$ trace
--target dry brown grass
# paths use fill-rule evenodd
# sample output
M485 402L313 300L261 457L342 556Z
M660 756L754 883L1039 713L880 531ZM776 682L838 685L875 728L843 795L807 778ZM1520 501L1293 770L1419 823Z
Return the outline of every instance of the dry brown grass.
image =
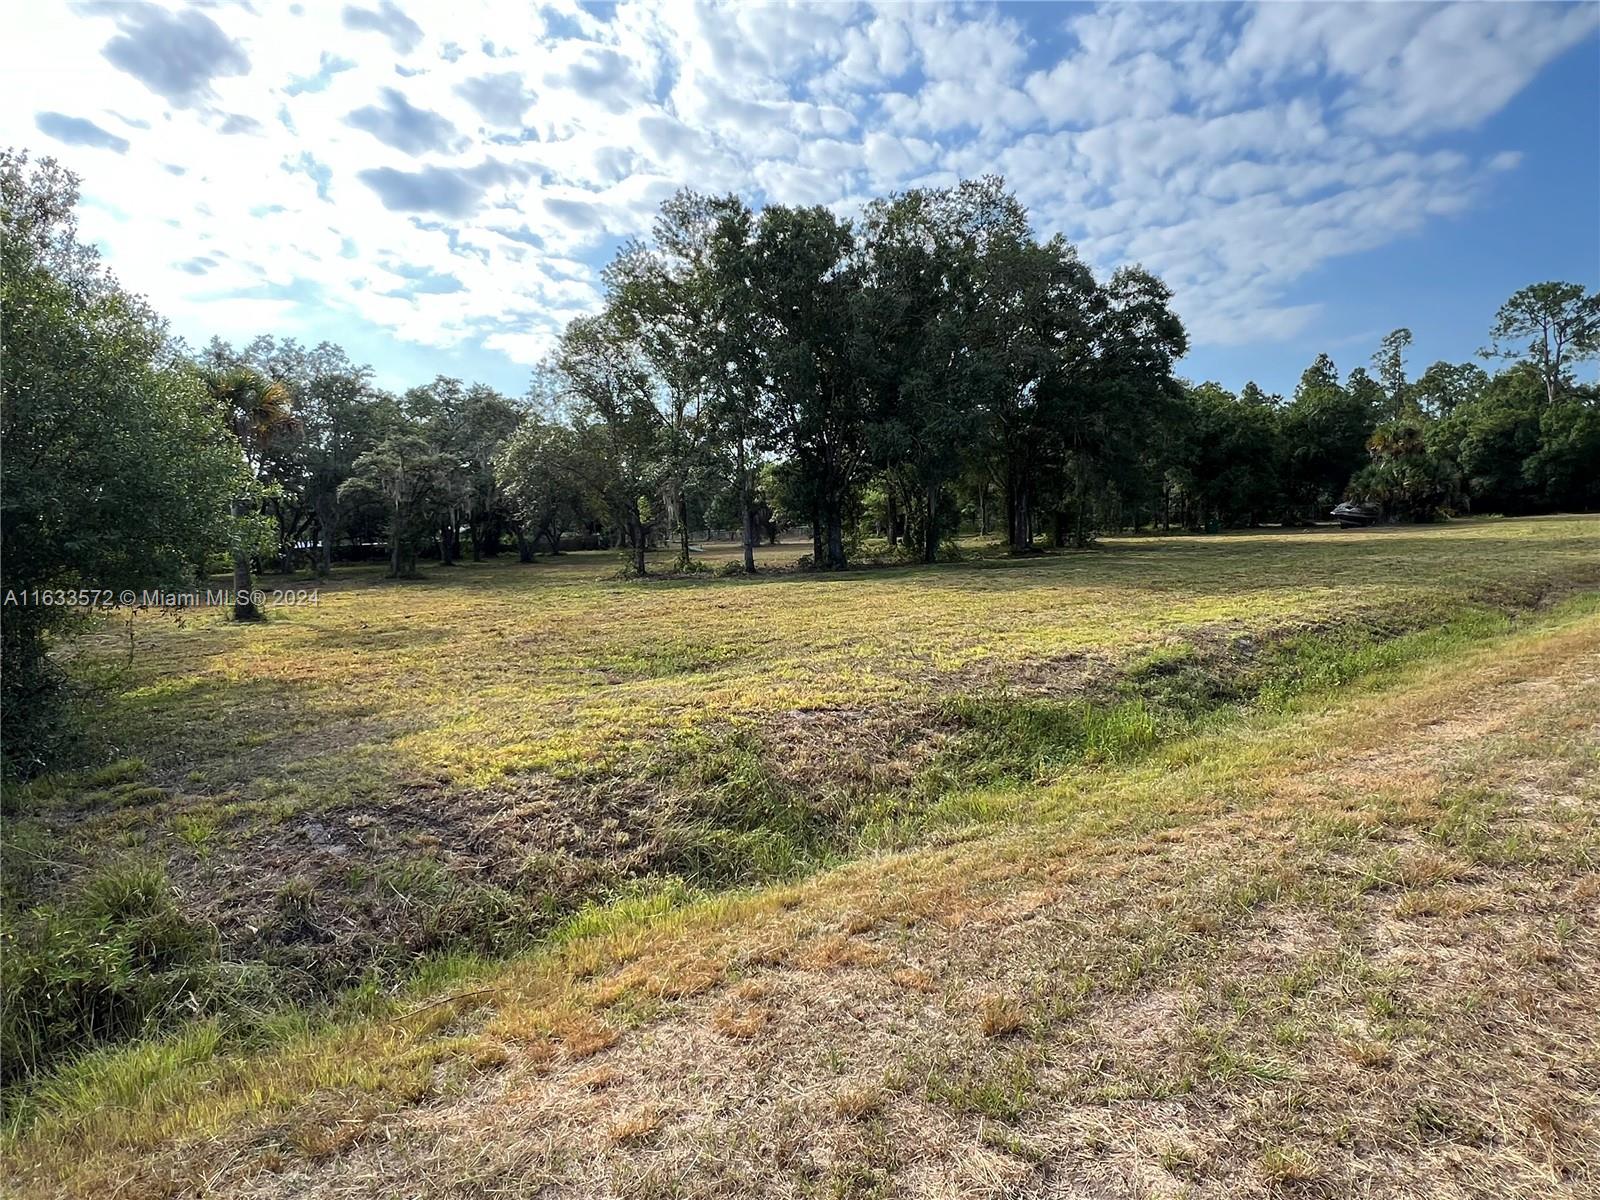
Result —
M578 1086L590 1091L601 1091L615 1087L628 1078L624 1072L612 1066L603 1065L582 1072L574 1078L574 1083Z
M644 1141L660 1128L664 1118L660 1109L652 1104L644 1104L620 1115L607 1126L606 1134L613 1146Z
M1021 1004L1012 997L988 993L979 1000L977 1010L979 1028L986 1038L1002 1038L1022 1030L1027 1020L1026 1012Z
M564 1055L570 1061L578 1061L610 1048L618 1041L620 1034L615 1028L600 1020L586 1015L579 1015L566 1020L555 1032Z
M1261 1173L1268 1181L1279 1184L1305 1184L1317 1179L1320 1173L1314 1158L1304 1150L1293 1146L1276 1146L1268 1148L1259 1161Z
M834 1110L840 1117L850 1120L860 1120L876 1114L882 1110L885 1100L883 1089L876 1085L846 1085L835 1094Z
M772 1022L772 1011L766 1007L742 1002L731 999L714 1010L711 1018L712 1028L725 1037L737 1040L748 1040L757 1037Z
M875 924L874 918L867 913L855 912L846 915L843 924L844 932L851 935L859 935L871 931Z
M839 934L829 934L814 940L798 952L793 958L794 965L804 970L827 971L848 967L874 964L882 960L884 953L858 939Z
M932 974L925 969L913 967L895 969L891 974L892 980L901 987L918 992L931 993L938 990L938 985Z

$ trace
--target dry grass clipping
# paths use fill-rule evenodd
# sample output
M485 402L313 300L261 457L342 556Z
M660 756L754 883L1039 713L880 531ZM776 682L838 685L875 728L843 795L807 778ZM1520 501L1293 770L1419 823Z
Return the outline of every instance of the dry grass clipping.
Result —
M1021 1004L1012 997L989 993L981 998L978 1007L979 1027L986 1038L1002 1038L1018 1032L1026 1023L1026 1013Z
M711 1019L712 1028L725 1037L737 1040L751 1040L762 1032L772 1020L772 1013L768 1007L741 1003L735 1000L730 1000L714 1010Z

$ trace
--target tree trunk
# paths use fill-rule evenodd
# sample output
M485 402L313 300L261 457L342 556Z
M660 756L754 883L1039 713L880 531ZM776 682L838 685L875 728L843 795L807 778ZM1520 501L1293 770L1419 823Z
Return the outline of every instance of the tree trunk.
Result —
M1019 480L1013 483L1010 507L1010 528L1009 533L1012 553L1027 553L1032 551L1032 515L1026 487Z
M924 522L924 543L922 561L930 564L936 562L939 543L939 534L938 515L940 492L939 486L935 483L931 483L926 487Z
M828 565L830 569L842 569L847 566L842 537L842 514L837 503L830 503L827 515L827 541Z
M440 566L454 566L455 557L453 541L455 532L449 523L441 526L439 532L440 554Z
M519 555L519 562L524 563L534 563L534 553L533 546L527 538L523 528L519 525L515 531Z
M250 555L242 548L235 551L233 558L233 590L234 594L233 619L237 621L261 620L261 614L251 597L252 587ZM231 507L232 516L238 521L248 516L249 504L247 499L242 497L233 499Z
M691 540L688 522L688 512L686 495L680 488L676 501L680 547L678 559L679 570L685 570L690 566L691 556L690 546Z
M812 508L812 539L813 543L812 564L814 569L820 569L825 565L824 550L824 537L825 533L820 502L814 502Z
M756 570L754 553L756 534L752 483L750 473L747 467L744 443L742 437L737 444L737 467L740 477L740 505L742 517L742 533L744 569L747 574L754 574Z
M630 516L627 525L627 531L632 541L633 557L633 570L636 575L642 576L646 575L645 551L646 541L643 523L635 516Z
M1075 487L1074 512L1074 527L1073 542L1074 548L1081 549L1087 545L1084 517L1086 506L1085 490L1082 477L1080 474Z
M886 481L885 490L886 502L887 541L889 549L893 550L897 544L897 508L893 484Z

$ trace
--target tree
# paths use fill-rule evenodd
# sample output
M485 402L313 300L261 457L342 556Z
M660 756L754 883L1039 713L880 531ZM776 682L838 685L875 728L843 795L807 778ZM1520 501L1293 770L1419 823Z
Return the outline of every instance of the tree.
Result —
M731 195L706 201L707 247L702 273L702 302L707 310L700 345L705 356L706 416L709 436L732 449L745 572L756 572L754 551L761 538L760 526L769 514L757 492L762 456L774 448L777 438L774 413L762 371L760 317L753 289L756 266L754 241L755 219L741 198Z
M315 549L308 555L320 576L331 569L332 544L345 517L336 502L337 486L347 476L354 457L382 436L367 426L388 416L383 402L369 387L370 370L351 363L340 348L326 341L308 349L295 341L261 334L240 350L214 337L197 360L206 374L220 374L236 368L250 368L285 389L294 420L279 426L263 448L257 472L263 510L277 526L277 560L281 569L292 569L311 542Z
M659 493L663 472L664 422L655 398L655 385L646 362L620 322L609 312L572 321L563 333L552 370L563 380L562 398L573 420L593 423L596 435L590 439L600 495L632 551L632 569L637 576L646 574L645 554L654 513L649 497Z
M1278 448L1277 413L1257 388L1254 399L1236 396L1212 381L1188 389L1189 431L1185 453L1177 476L1186 504L1194 506L1191 516L1193 525L1253 524L1278 505Z
M164 326L142 300L123 291L76 232L77 178L49 158L32 165L21 153L0 150L0 342L6 355L0 391L0 438L5 454L0 520L5 588L13 597L42 589L83 588L110 592L184 586L211 552L227 546L237 533L228 505L249 481L240 450L208 395L169 340ZM71 626L71 609L9 602L0 621L0 706L5 722L4 752L7 772L33 773L59 750L67 728L61 711L62 677L48 659L51 639Z
M868 410L861 272L852 226L825 209L770 206L762 212L752 253L764 376L769 382L783 442L803 475L811 498L815 564L839 570L847 565L843 526L868 461L863 429Z
M1524 476L1536 491L1542 505L1556 509L1591 510L1600 505L1600 388L1569 388L1539 414L1539 443L1535 452L1524 464Z
M1411 331L1401 327L1384 336L1372 360L1383 394L1386 420L1397 421L1406 417L1412 408L1410 388L1406 378L1404 354L1414 340Z
M414 578L420 543L430 532L441 507L448 502L450 462L417 431L392 434L354 461L351 477L340 486L340 496L365 495L379 499L386 506L389 550L389 578Z
M1431 365L1411 388L1418 408L1424 415L1434 418L1445 418L1462 406L1470 403L1481 395L1488 382L1488 375L1474 363L1454 364L1439 360Z
M1064 440L1071 483L1072 543L1081 547L1088 542L1090 495L1097 490L1116 523L1121 525L1123 497L1136 498L1150 486L1146 449L1177 416L1182 390L1172 374L1175 363L1187 350L1187 335L1180 320L1170 307L1171 292L1161 281L1140 267L1119 268L1099 291L1090 310L1093 360L1091 377L1074 404L1064 410ZM1058 530L1057 545L1065 540Z
M406 413L449 464L442 482L444 486L440 543L442 565L451 565L459 555L460 528L464 522L471 538L473 561L480 561L496 539L506 511L493 469L494 457L524 416L520 407L491 387L479 384L468 385L454 378L439 376L430 384L408 390L404 398Z
M1369 414L1370 419L1374 426L1386 419L1386 401L1382 386L1362 367L1355 367L1350 373L1346 380L1345 386L1353 401Z
M663 203L654 226L654 247L635 240L624 247L605 271L609 313L620 335L634 345L653 377L661 400L658 448L663 501L678 535L678 569L687 568L690 560L689 492L703 486L708 431L702 417L713 367L711 343L713 317L708 258L711 215L706 199L684 190Z
M954 189L917 189L871 205L864 221L862 248L868 263L866 302L869 323L877 332L869 369L875 400L869 433L875 459L884 471L885 522L892 542L902 514L913 515L923 561L934 562L939 546L947 485L960 473L964 454L977 432L984 360L970 319L981 302L976 278L981 203L972 192L982 184L968 183Z
M1460 498L1459 483L1454 466L1428 448L1425 427L1419 419L1409 418L1380 424L1368 441L1370 462L1351 480L1350 491L1356 499L1380 505L1386 516L1401 520L1426 521L1437 518Z
M286 387L247 365L202 371L203 382L239 442L254 486L232 499L231 512L240 530L256 506L267 455L274 440L294 425ZM251 547L240 537L233 549L233 620L258 620L263 618L252 598Z
M499 451L492 467L508 504L524 562L532 561L533 549L541 538L547 541L552 555L561 553L561 536L589 514L594 479L588 468L594 459L586 440L587 429L577 429L529 413Z
M1481 352L1484 357L1526 361L1533 365L1544 384L1545 402L1552 405L1568 382L1571 365L1600 355L1600 293L1586 293L1582 285L1551 281L1528 286L1515 293L1498 310L1490 335L1492 344Z
M1284 470L1282 488L1287 504L1297 513L1312 520L1322 515L1341 498L1350 477L1367 462L1366 443L1374 428L1373 415L1368 405L1341 384L1334 363L1323 353L1303 373L1292 398L1281 414L1280 429Z
M1544 398L1542 382L1532 364L1521 364L1487 382L1479 395L1454 407L1450 414L1427 427L1428 449L1455 464L1465 491L1475 510L1519 515L1538 503L1524 471L1528 458L1537 451L1540 437L1539 418Z
M984 394L985 449L1005 495L1007 538L1012 553L1031 553L1035 520L1043 488L1065 470L1065 437L1073 420L1069 407L1081 401L1096 381L1094 318L1103 300L1091 273L1070 244L1058 236L1041 245L1033 239L1021 204L1009 195L996 203L982 261L980 286L985 302L975 318L976 334L985 351L994 386Z

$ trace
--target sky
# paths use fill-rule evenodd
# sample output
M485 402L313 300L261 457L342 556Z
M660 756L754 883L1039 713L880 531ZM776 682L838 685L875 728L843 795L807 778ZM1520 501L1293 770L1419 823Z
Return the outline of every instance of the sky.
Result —
M380 0L191 4L42 0L10 9L0 54L0 142L57 158L82 177L81 226L128 288L146 295L192 345L266 333L341 344L391 389L450 374L519 394L567 321L600 306L599 270L626 238L647 235L658 204L680 188L739 193L752 203L824 204L847 216L878 194L999 172L1028 206L1039 234L1065 233L1099 274L1136 262L1165 278L1192 340L1183 375L1287 393L1320 350L1345 370L1366 363L1388 329L1413 329L1412 370L1477 352L1499 304L1521 285L1550 278L1600 284L1600 4L1184 4L957 6L603 4Z

